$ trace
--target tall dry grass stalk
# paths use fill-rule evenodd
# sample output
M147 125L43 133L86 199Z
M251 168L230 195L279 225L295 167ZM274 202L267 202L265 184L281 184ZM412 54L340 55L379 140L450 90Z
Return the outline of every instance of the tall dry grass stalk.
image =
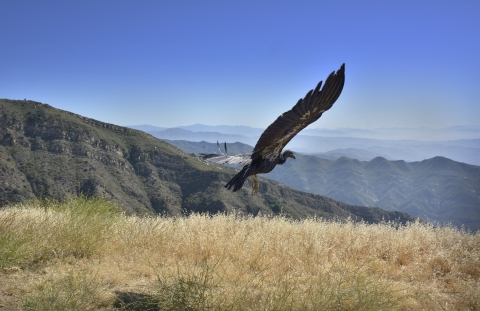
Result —
M93 302L88 302L88 308L136 310L478 310L480 306L480 235L467 233L453 228L441 228L426 224L414 223L401 228L387 224L369 225L350 222L341 223L312 219L299 222L283 218L239 217L232 215L203 216L195 215L185 218L140 217L120 215L105 202L79 198L90 212L73 217L70 208L53 208L42 206L9 208L0 211L0 236L2 240L0 284L5 281L12 289L1 297L12 306L16 304L32 310L39 310L32 302L48 296L51 300L51 289L60 287L64 290L59 297L77 296L85 292L97 293ZM75 286L66 286L73 278Z

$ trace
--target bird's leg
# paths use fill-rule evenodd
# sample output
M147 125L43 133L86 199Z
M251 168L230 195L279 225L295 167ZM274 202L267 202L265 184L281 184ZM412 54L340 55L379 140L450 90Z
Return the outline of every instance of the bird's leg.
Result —
M257 194L258 192L259 186L259 182L256 174L254 174L249 177L251 177L253 181L253 185L252 192L253 194Z

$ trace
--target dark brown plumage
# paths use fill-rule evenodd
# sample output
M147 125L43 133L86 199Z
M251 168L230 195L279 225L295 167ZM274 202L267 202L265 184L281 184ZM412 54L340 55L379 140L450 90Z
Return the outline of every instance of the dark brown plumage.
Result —
M244 164L243 169L228 182L225 187L230 190L236 191L240 189L248 177L252 176L254 180L254 192L258 191L258 181L255 175L270 172L278 164L283 164L288 157L295 158L294 154L289 149L282 153L283 149L293 137L310 124L319 119L324 112L331 108L340 95L343 89L345 78L345 64L342 64L339 70L330 74L326 80L322 89L322 81L319 82L315 89L309 91L304 98L299 100L293 108L279 116L263 133L255 146L252 154L235 155L231 156L227 155L200 155L204 161L220 164L229 164L233 163Z

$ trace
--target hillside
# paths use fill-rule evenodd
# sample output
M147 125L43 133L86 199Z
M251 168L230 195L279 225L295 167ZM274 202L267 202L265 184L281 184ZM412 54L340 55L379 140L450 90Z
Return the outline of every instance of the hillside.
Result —
M275 170L265 176L281 182L302 191L318 194L351 204L362 206L377 206L387 210L395 210L402 211L429 221L449 222L458 227L464 226L469 229L475 231L480 229L480 167L458 162L442 157L435 157L427 160L415 162L391 161L381 157L377 157L369 161L361 161L345 157L341 157L335 160L330 160L308 155L296 154L297 159L293 161L287 161L283 166L277 166ZM216 144L203 143L190 143L183 141L171 141L182 149L189 145L188 152L200 152L207 149L212 152L218 151ZM242 153L251 152L253 147L238 143L226 145L233 155L237 149Z
M480 167L458 162L442 157L436 157L419 162L389 161L382 157L378 157L370 161L360 161L343 157L333 161L324 160L306 156L299 156L296 163L288 163L281 168L269 174L268 177L280 181L297 189L322 195L351 204L367 206L376 206L389 210L399 210L429 221L436 221L442 223L449 222L458 227L463 225L469 229L475 231L480 229Z
M406 214L350 205L317 195L305 193L262 178L259 196L252 196L250 184L237 193L228 192L222 187L236 171L231 168L219 168L207 165L177 148L140 131L105 123L60 110L39 102L2 99L0 105L0 206L39 197L62 199L81 193L102 197L112 200L130 213L176 215L193 212L236 212L240 214L276 214L283 212L286 216L298 219L315 216L331 219L362 219L369 222L398 219L403 222L414 219Z

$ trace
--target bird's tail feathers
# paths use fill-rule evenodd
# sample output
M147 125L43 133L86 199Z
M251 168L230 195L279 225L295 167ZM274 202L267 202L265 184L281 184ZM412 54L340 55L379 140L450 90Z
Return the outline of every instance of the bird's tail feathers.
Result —
M228 190L233 190L233 192L235 192L240 189L241 189L244 183L248 177L252 174L253 170L254 169L250 166L244 166L242 170L233 177L225 186Z

